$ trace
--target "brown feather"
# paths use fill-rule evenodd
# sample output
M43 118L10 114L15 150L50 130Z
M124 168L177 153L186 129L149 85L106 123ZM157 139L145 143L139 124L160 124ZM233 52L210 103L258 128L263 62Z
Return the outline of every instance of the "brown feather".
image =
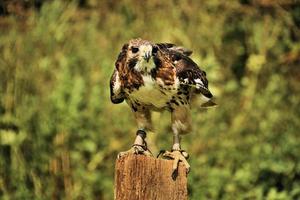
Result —
M198 66L192 59L185 55L181 52L172 50L171 48L160 48L164 55L169 58L172 62L176 69L176 75L179 79L182 85L187 85L197 87L196 92L201 93L205 96L209 98L213 96L209 90L208 87L208 81L206 77L206 73L199 68ZM198 78L203 84L196 83L195 80L197 80ZM189 80L186 83L185 80Z
M175 81L175 74L176 74L174 65L173 65L171 60L165 55L161 52L159 51L156 56L155 59L156 68L154 70L155 73L151 76L157 79L160 78L164 83L166 85L173 85Z
M175 51L184 55L189 56L193 53L192 51L184 47L175 45L176 44L168 43L160 43L156 44L161 48L164 49L166 49L170 50Z
M125 59L127 58L128 44L125 44L122 49L115 64L116 68L118 71L120 75L120 79L121 85L122 87L130 90L137 89L142 85L143 85L143 80L141 75L137 72L128 66L130 62L130 60Z

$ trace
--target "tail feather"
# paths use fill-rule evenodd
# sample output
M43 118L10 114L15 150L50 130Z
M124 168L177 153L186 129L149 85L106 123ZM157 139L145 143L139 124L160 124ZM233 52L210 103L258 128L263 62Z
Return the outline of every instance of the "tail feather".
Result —
M219 105L213 101L216 99L213 97L209 98L206 96L202 94L200 97L201 101L202 102L200 107L203 108L214 107Z
M215 107L219 105L214 102L215 101L210 100L206 102L200 105L202 106L200 107L204 108Z

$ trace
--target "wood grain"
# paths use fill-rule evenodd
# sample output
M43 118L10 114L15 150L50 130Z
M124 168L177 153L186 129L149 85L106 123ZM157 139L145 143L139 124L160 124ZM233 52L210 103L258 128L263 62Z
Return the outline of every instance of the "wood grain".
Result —
M152 157L148 157L141 155L127 155L116 160L115 173L115 200L188 200L187 187L187 177L185 169L182 163L180 164L176 178L172 177L172 160L168 160L158 159Z

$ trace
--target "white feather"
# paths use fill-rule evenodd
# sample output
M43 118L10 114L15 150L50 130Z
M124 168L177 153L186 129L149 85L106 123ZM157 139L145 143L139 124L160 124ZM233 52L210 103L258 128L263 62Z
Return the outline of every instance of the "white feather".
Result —
M163 82L161 79L156 81L149 75L144 75L142 76L144 83L144 85L138 88L140 89L136 90L130 94L130 98L138 101L144 104L154 106L157 108L162 108L166 106L166 102L170 101L171 97L175 94L176 94L177 90L164 90L163 92L159 91L161 90L160 86Z
M116 71L116 76L115 81L113 86L113 90L114 94L116 94L120 92L121 85L119 77L119 73L117 72Z
M211 100L211 98L209 98L201 94L200 97L203 102L207 102Z
M194 80L195 82L195 83L203 85L203 81L202 83L201 79L200 80L199 78Z

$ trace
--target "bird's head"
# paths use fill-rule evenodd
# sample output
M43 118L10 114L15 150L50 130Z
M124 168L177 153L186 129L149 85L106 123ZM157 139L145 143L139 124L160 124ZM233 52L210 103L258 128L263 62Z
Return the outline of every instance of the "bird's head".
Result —
M138 39L134 39L129 41L128 46L127 56L127 60L129 68L132 68L140 72L142 72L149 73L152 69L156 67L153 59L156 55L158 51L158 47L150 42L146 40Z

